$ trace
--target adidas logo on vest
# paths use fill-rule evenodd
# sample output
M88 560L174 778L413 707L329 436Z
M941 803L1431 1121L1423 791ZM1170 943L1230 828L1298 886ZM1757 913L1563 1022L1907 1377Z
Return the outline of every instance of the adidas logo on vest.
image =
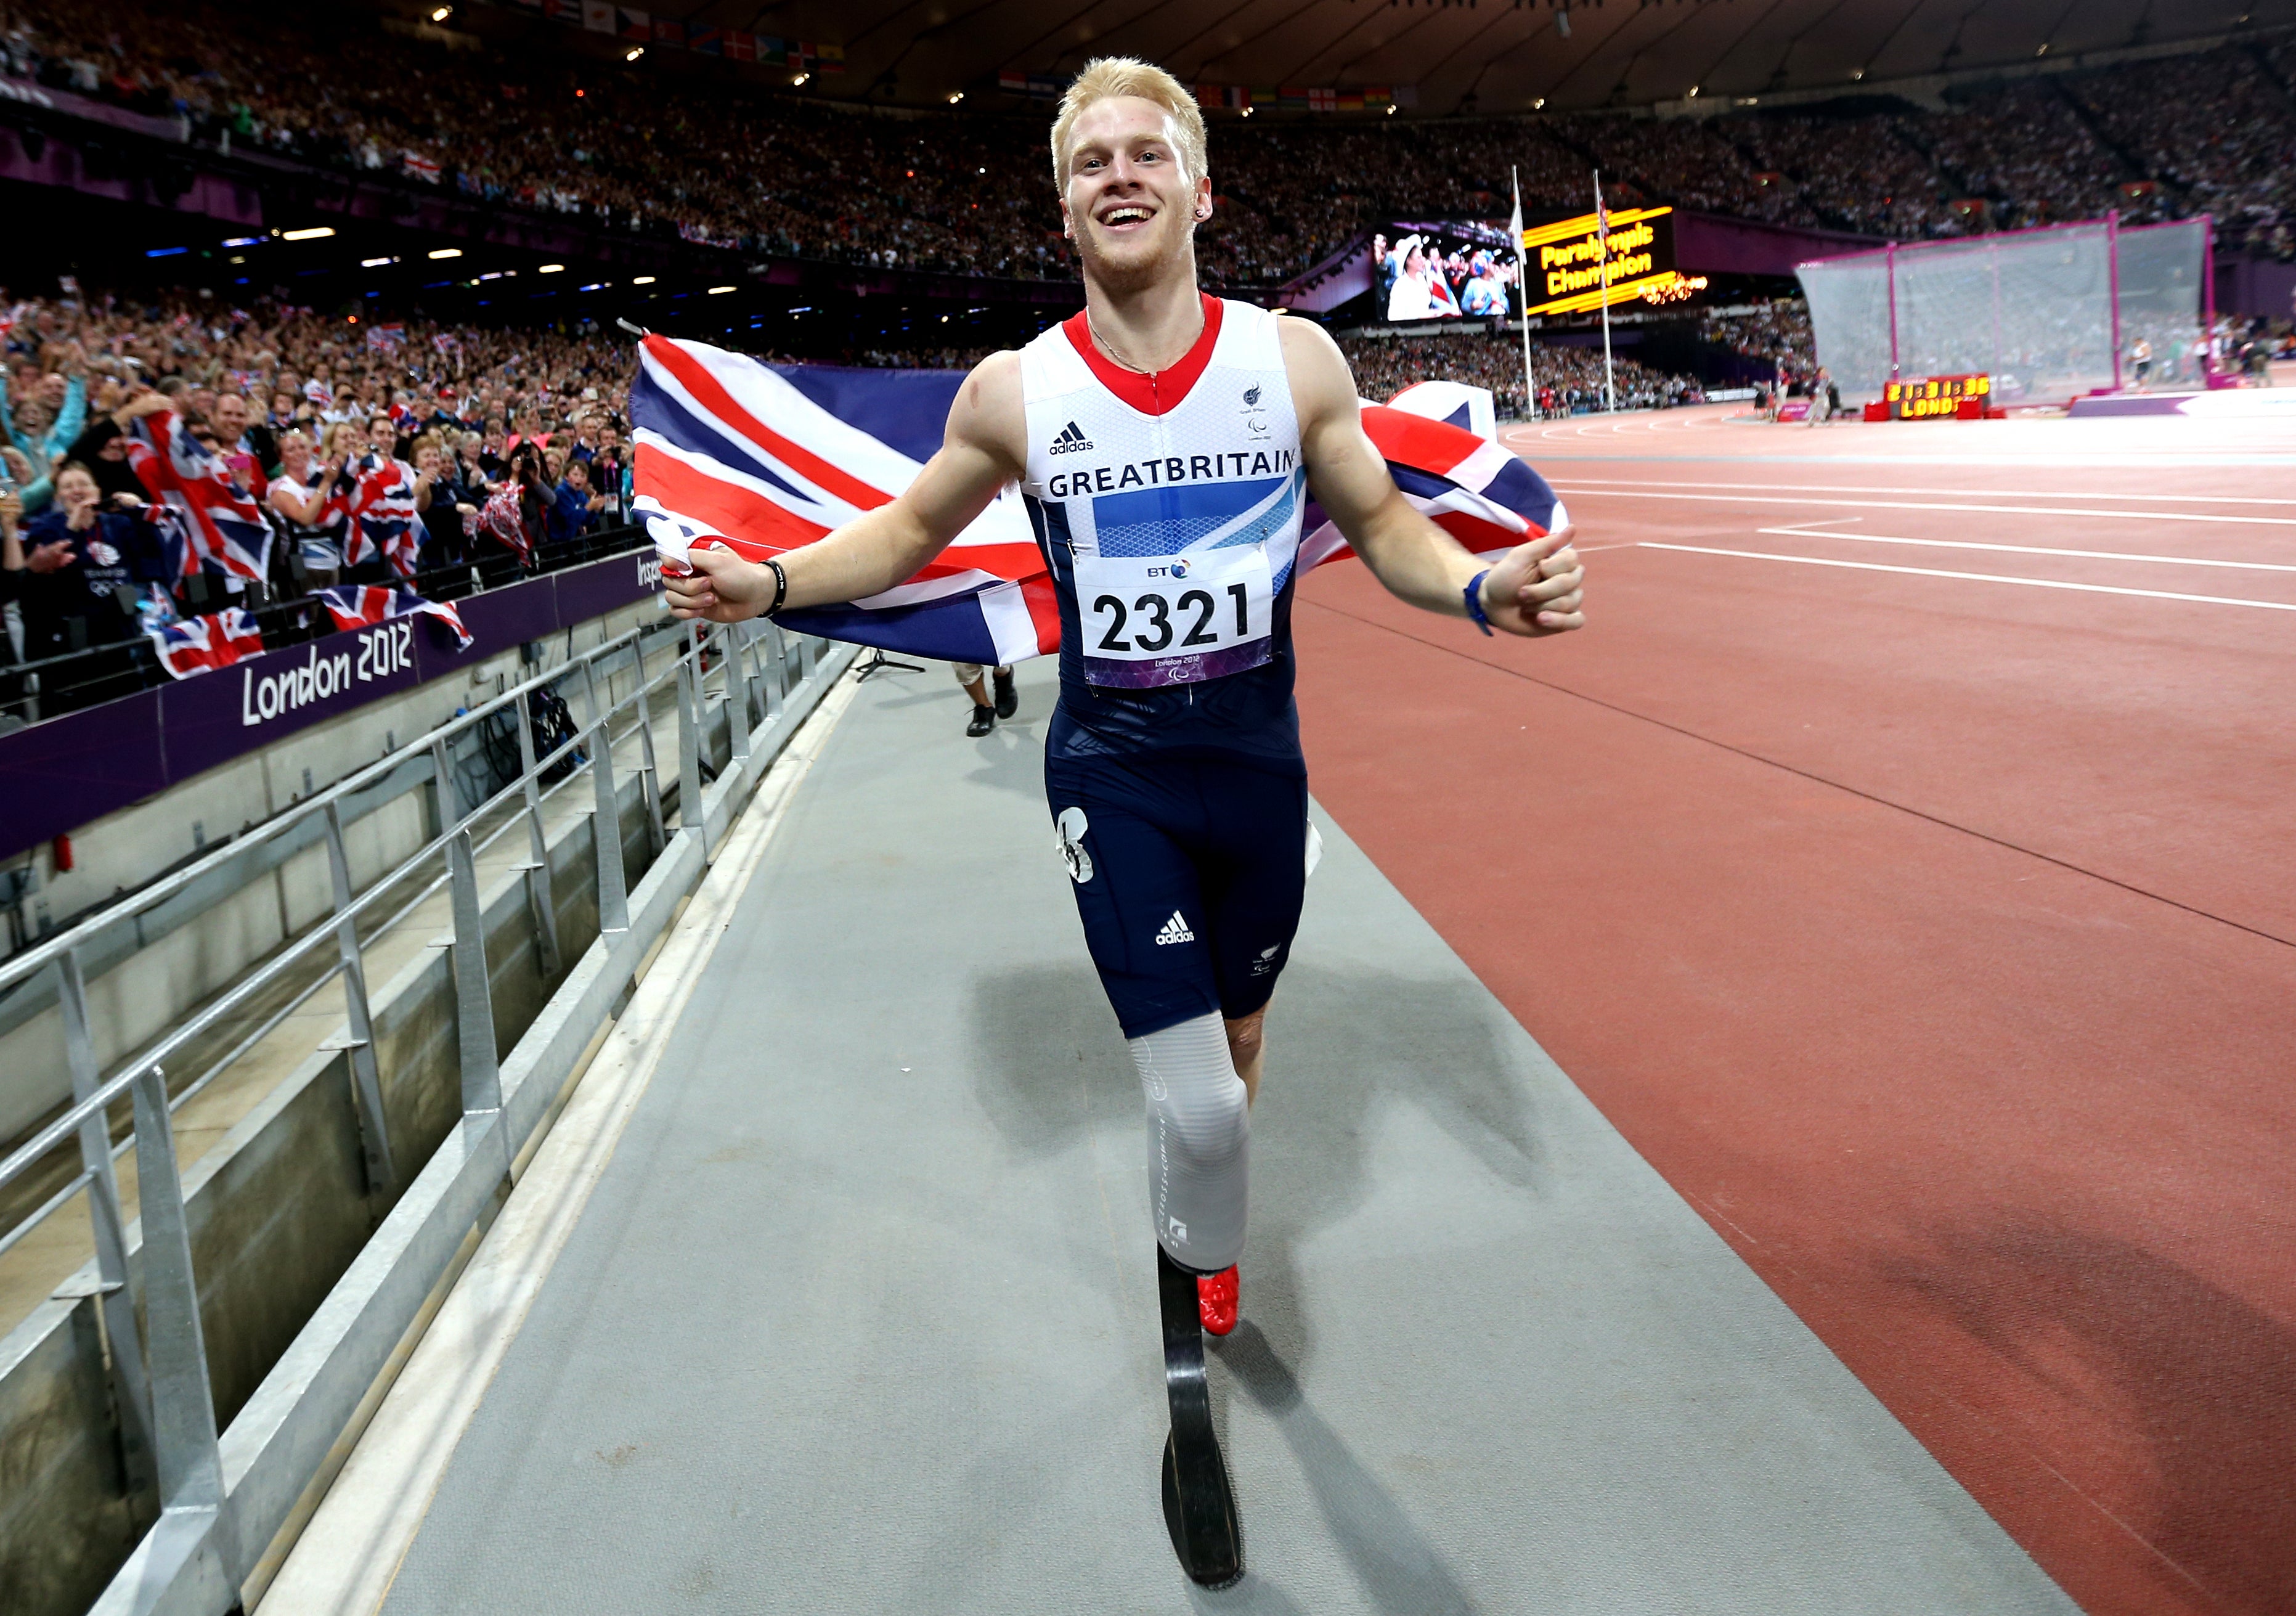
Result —
M1188 927L1180 912L1176 910L1157 935L1155 940L1157 946L1162 946L1191 942L1194 940L1194 934Z
M1049 447L1049 453L1054 455L1089 451L1095 447L1093 441L1087 438L1075 422L1071 421L1056 435Z

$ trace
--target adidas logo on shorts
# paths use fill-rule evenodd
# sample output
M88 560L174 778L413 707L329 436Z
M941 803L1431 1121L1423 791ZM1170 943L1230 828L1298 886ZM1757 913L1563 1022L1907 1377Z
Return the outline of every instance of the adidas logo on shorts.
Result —
M1049 447L1049 454L1056 455L1089 451L1095 447L1093 441L1086 437L1077 423L1071 420L1055 437Z
M1157 935L1154 940L1158 946L1162 946L1191 942L1194 940L1194 934L1188 927L1180 912L1176 910Z

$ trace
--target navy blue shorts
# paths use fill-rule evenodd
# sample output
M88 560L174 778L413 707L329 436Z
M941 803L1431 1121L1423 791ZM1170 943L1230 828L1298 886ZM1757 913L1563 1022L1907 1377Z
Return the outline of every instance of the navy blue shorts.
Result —
M1308 827L1308 792L1304 777L1201 756L1150 752L1120 758L1046 759L1047 794L1093 961L1127 1038L1140 1038L1215 1011L1233 1020L1264 1007L1286 962L1302 907Z

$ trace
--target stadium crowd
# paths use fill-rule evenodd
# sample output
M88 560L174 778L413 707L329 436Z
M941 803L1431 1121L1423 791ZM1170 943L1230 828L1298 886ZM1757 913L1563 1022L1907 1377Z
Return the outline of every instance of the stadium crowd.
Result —
M1423 380L1453 381L1491 390L1502 415L1520 417L1523 398L1524 357L1519 339L1463 332L1456 336L1341 338L1361 397L1382 402ZM1539 417L1556 417L1600 410L1603 401L1603 362L1600 348L1534 341L1530 362ZM1620 354L1613 361L1613 380L1619 408L1660 408L1703 401L1700 386L1693 379L1659 372Z
M416 320L367 325L258 299L242 308L184 294L152 303L102 296L14 300L0 290L0 598L11 610L0 661L36 662L139 636L177 618L353 584L462 593L475 565L501 575L532 567L545 552L621 521L630 496L626 345L552 332L448 329Z
M165 9L127 0L7 0L0 9L0 71L184 122L196 140L398 176L487 201L579 216L596 228L669 235L766 254L1024 278L1071 278L1043 145L1042 118L936 113L885 116L763 91L730 77L611 70L544 49L461 51L382 32L350 13L310 12L292 29L262 28L196 0ZM2114 207L2138 219L2216 209L2236 243L2296 257L2296 45L2282 42L2021 81L1966 94L1942 114L1867 111L1850 118L1744 111L1697 120L1582 114L1529 119L1219 123L1212 143L1217 208L1199 255L1208 283L1230 287L1278 283L1310 269L1360 232L1398 218L1505 217L1511 170L1520 170L1527 210L1551 215L1592 205L1587 170L1599 165L1613 201L1661 201L1787 224L1922 238L2099 215Z

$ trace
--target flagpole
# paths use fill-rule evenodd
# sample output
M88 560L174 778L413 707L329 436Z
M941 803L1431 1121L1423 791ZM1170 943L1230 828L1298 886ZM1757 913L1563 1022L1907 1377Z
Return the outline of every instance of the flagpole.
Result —
M1604 388L1605 413L1615 413L1615 393L1608 292L1610 288L1607 242L1607 211L1603 202L1598 168L1593 171L1601 278L1602 317L1605 365Z
M1510 228L1513 238L1523 312L1522 336L1525 394L1524 419L1528 422L1536 419L1536 396L1532 376L1529 321L1529 285L1523 251L1524 222L1521 205L1519 175L1514 166L1511 165L1511 177L1513 188L1513 208Z

